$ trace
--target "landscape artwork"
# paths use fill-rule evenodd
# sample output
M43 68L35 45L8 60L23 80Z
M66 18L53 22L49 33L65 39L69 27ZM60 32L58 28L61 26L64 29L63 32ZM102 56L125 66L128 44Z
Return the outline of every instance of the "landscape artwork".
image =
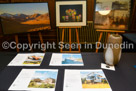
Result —
M83 64L82 56L79 54L62 54L62 64Z
M82 5L60 5L60 22L82 22L82 15L83 17L82 12Z
M44 56L42 55L31 55L27 57L27 59L22 63L26 65L29 64L41 64L42 61Z
M28 88L55 88L55 86L57 78L57 72L55 71L35 71L34 77L33 75L31 82L30 80L30 82L28 86Z
M81 69L65 69L64 81L63 90L64 91L112 91L112 90L102 70L100 69L83 69L85 70Z
M0 4L0 17L2 25L2 29L4 34L12 34L28 32L32 32L36 31L45 30L50 28L50 20L48 7L48 3L15 3L13 4Z
M116 30L114 29L121 30L128 30L129 25L128 22L129 22L130 10L131 6L130 8L130 0L96 0L95 16L94 24L95 22L94 28L97 29L111 29Z
M96 88L110 88L110 85L109 85L107 80L103 72L104 71L99 70L101 71L97 70L99 71L95 71L91 70L93 71L89 70L91 71L80 71L81 78L82 84L82 88L84 89L91 88L95 89Z
M82 60L82 55L78 53L53 53L51 58L50 63L49 65L52 66L84 66L83 59Z

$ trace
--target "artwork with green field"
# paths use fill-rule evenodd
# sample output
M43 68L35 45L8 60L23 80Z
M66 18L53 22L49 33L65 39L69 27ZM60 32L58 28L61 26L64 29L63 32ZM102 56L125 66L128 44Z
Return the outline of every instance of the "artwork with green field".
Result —
M36 71L28 86L28 88L55 88L56 81L57 77L57 72L55 71Z

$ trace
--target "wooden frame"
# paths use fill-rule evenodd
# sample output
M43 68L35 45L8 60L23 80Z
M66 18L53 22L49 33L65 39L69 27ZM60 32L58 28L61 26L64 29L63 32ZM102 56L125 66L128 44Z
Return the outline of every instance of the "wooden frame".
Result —
M43 40L41 32L38 32L38 34L42 45L44 43ZM45 52L45 50L42 51ZM44 47L44 46L43 45L43 47Z
M80 46L78 32L78 28L82 28L78 26L78 27L60 27L58 28L63 29L62 32L62 41L61 42L65 41L64 40L64 33L66 28L70 29L69 30L69 44L70 46L69 51L63 51L62 46L61 44L61 47L60 52L65 53L70 53L68 52L73 53L80 53ZM72 44L71 39L71 29L74 28L76 31L76 35L78 46L78 51L72 51L71 46L71 42Z
M18 35L15 35L15 37L16 45L17 46L19 42L18 37ZM16 47L16 50L18 53L19 51L18 47Z
M32 45L31 38L31 36L29 32L27 35L29 44ZM33 52L33 49L31 49L31 52Z

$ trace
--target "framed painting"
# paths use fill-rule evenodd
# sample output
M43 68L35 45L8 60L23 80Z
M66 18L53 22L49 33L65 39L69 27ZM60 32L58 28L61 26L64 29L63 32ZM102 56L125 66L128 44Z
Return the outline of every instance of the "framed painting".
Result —
M103 29L118 30L128 30L129 25L130 9L131 0L96 0L95 14L94 27L96 29Z
M56 4L56 26L86 26L86 1L57 1Z
M3 34L15 34L31 32L46 30L50 29L51 28L50 23L49 11L48 4L49 3L45 2L43 3L1 3L0 6L0 18L2 26Z

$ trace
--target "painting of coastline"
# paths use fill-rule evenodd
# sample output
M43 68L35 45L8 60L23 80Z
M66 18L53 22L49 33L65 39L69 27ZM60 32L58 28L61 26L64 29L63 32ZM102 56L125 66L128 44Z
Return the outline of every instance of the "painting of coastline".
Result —
M35 71L35 73L30 82L28 86L28 88L55 88L55 86L57 78L57 72L55 71Z
M17 4L0 4L0 17L1 19L2 27L4 34L13 34L18 33L31 32L36 31L45 30L50 28L50 20L49 16L48 3L17 3L19 4L15 3Z
M27 59L22 63L25 64L41 64L42 61L44 56L34 55L30 55L32 56L28 56Z
M82 86L83 89L91 88L95 89L96 88L110 88L110 85L109 85L107 80L103 72L104 71L95 71L91 70L93 71L80 71Z
M83 64L83 62L81 54L62 54L62 64Z

